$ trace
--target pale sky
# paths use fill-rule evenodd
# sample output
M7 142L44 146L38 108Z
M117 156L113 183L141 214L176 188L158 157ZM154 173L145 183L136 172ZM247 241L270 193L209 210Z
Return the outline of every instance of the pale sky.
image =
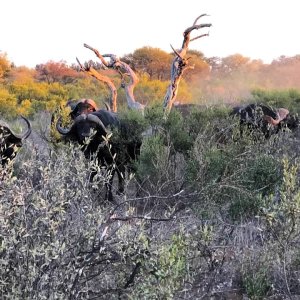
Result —
M146 46L158 48L168 52L172 51L170 44L175 48L180 48L183 40L182 34L185 29L193 24L196 17L204 13L210 15L201 19L202 23L212 23L212 28L194 32L193 35L209 32L209 37L196 40L190 43L190 49L201 51L207 57L217 56L222 57L238 53L253 59L260 59L268 63L282 55L289 56L300 54L300 33L299 0L180 0L110 0L106 1L98 0L0 0L0 51L8 54L8 59L18 66L25 65L29 67L52 60L57 61L64 61L69 64L76 63L76 57L83 62L90 59L98 61L94 54L82 45L86 43L99 50L102 54L109 53L121 56L132 52L136 49Z

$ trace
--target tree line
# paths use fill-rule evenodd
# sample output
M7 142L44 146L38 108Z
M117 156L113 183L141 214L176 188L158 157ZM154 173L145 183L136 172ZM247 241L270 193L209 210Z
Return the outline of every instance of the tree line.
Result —
M294 99L299 98L300 80L300 55L290 57L282 56L266 65L262 60L252 60L239 54L231 55L223 58L217 57L205 57L203 53L195 50L188 50L189 64L194 67L184 74L177 98L178 103L206 104L219 102L232 103L239 103L256 96L271 90L281 90L281 94L287 90L289 94L294 93ZM7 118L14 118L18 113L29 117L42 110L52 111L58 106L73 98L93 98L101 107L109 98L109 91L105 85L88 76L82 72L77 64L68 65L63 61L58 62L50 61L39 64L34 68L30 68L23 66L17 66L7 58L7 53L0 53L0 114ZM168 53L158 48L144 47L120 58L125 62L136 72L140 80L135 90L135 95L145 105L160 103L168 84L170 73L170 65L175 53ZM101 64L95 60L87 62L97 70L111 77L118 89L118 104L121 109L126 102L124 91L121 86L121 80L118 74L112 70L101 70Z

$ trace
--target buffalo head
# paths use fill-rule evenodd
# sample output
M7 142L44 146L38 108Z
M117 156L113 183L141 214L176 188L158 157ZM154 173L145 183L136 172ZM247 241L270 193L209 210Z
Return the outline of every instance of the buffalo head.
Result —
M20 134L14 133L9 127L6 123L2 122L0 124L0 153L1 163L3 167L5 165L15 157L18 151L22 146L23 142L24 139L28 138L31 132L31 125L30 123L25 117L21 116L26 123L27 125L27 130L24 132Z
M94 100L90 99L82 99L78 100L69 100L66 105L66 106L71 108L70 117L73 119L82 114L88 114L90 113L98 110L98 108Z
M93 132L97 136L93 139L98 141L99 139L103 140L103 136L107 135L107 127L119 127L119 120L116 114L105 110L100 110L89 114L80 114L75 118L73 124L69 128L65 128L61 127L60 120L56 123L56 127L59 133L70 138L71 140L75 140L82 145L86 139L91 137Z
M94 100L90 99L84 99L76 100L72 99L74 100L70 100L66 103L65 108L69 108L70 109L69 116L71 120L73 120L77 117L81 115L86 115L92 112L94 112L99 109L98 108ZM59 109L55 109L57 110L52 114L51 121L50 133L52 137L55 140L59 138L55 134L57 118L61 118L59 116L60 114Z
M240 121L241 134L245 125L252 130L256 130L262 132L265 137L268 138L273 134L278 133L280 129L287 127L291 130L293 130L299 127L299 121L298 117L290 114L289 110L284 108L274 109L266 105L260 104L249 104L249 105L237 107L234 107L230 115L233 116L238 116Z

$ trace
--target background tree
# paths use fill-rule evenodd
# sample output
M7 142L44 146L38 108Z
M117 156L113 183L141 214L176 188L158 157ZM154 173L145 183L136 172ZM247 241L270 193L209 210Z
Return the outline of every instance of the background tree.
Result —
M37 80L41 81L45 81L50 84L51 83L58 82L63 84L72 83L78 78L81 76L77 71L72 68L68 67L66 63L62 61L60 62L59 62L50 61L45 64L40 64L36 66L37 76Z
M208 78L208 77L210 73L210 66L208 61L204 56L202 52L195 50L188 50L187 55L189 59L189 64L193 66L185 75L184 78L186 80L202 80Z
M7 54L5 53L1 53L0 51L0 80L4 77L7 72L11 69L11 64L7 57Z
M36 70L34 69L29 68L25 66L20 66L22 67L15 67L9 70L9 71L6 76L6 81L8 84L15 83L23 84L30 83L34 82L36 77Z
M158 48L147 47L143 47L134 51L133 53L126 56L120 59L127 63L131 66L133 70L138 71L142 73L146 73L149 75L150 79L167 80L169 79L170 67L172 59L172 55Z

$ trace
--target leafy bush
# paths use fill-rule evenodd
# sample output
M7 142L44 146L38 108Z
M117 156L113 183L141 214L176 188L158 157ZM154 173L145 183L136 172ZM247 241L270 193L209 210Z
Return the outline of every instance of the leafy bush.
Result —
M250 261L243 265L242 274L242 284L248 297L254 300L260 300L265 299L271 287L270 281L268 277L268 270L266 266L262 263L256 260L257 261Z
M125 195L115 196L116 204L104 202L104 187L110 175L93 161L86 160L78 146L59 143L41 142L42 133L49 129L44 115L34 116L32 121L35 134L28 139L17 157L12 173L8 172L0 183L0 297L4 299L180 299L215 298L220 297L231 299L245 294L252 299L265 299L269 297L290 298L299 296L299 191L299 167L295 150L300 148L299 140L286 133L267 140L255 140L247 135L239 137L235 120L227 118L226 109L195 111L187 117L174 111L168 120L164 119L161 107L153 107L145 110L145 118L135 112L125 111L119 114L129 131L114 131L111 139L124 143L138 139L142 144L140 156L137 162L137 187L133 176L125 177ZM92 184L88 179L92 169L99 171Z
M0 87L0 114L6 118L7 119L11 119L17 116L17 101L16 97L7 90L3 88Z

